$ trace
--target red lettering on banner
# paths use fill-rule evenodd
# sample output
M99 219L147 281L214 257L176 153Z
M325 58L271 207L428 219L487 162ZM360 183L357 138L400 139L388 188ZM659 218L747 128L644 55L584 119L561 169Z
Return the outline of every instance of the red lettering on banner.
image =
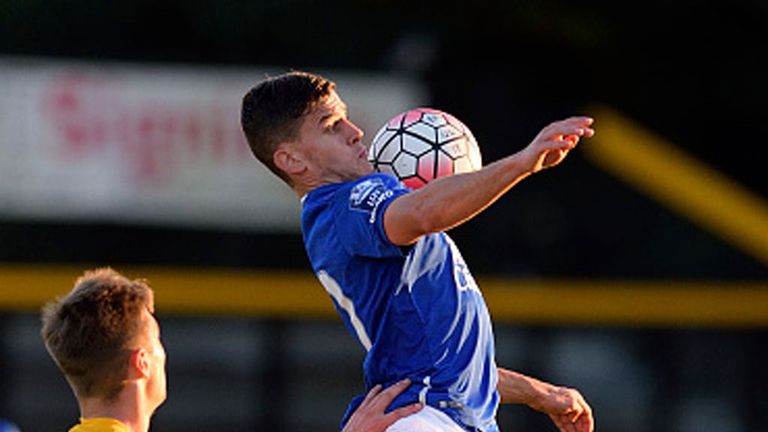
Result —
M130 180L143 185L157 185L170 181L184 162L202 161L223 164L239 162L250 153L240 128L237 111L224 109L226 105L216 101L204 101L194 106L154 99L133 101L118 82L100 79L82 74L67 73L54 78L43 97L46 116L51 120L60 157L66 160L95 157L106 151L119 153L129 168Z
M183 138L188 145L191 151L193 156L197 156L201 154L202 126L198 115L193 111L184 112L184 131Z

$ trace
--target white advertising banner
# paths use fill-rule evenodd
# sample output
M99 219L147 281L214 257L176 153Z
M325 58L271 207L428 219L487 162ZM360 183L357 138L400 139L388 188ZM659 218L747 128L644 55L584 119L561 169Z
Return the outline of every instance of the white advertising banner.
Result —
M297 231L299 227L299 203L297 197L253 157L240 129L239 116L241 97L261 78L283 72L275 69L224 69L95 63L81 63L0 57L0 217L196 226L275 231ZM369 141L379 126L401 111L427 103L423 87L412 81L379 75L326 71L316 71L337 82L339 92L349 105L352 119L366 132Z

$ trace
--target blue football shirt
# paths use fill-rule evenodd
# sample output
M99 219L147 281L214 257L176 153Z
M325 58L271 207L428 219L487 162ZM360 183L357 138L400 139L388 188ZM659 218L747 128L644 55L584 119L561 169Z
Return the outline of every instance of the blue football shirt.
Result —
M495 418L499 398L496 391L497 377L491 320L484 300L458 249L446 233L424 235L412 246L402 248L389 241L383 228L383 215L388 205L399 196L411 192L395 178L384 174L372 174L350 182L322 186L311 191L303 198L302 227L305 246L314 271L333 301L346 326L367 351L363 367L367 389L376 384L389 385L407 377L413 384L392 403L391 409L419 400L445 412L458 423L471 430L498 431ZM362 397L358 397L351 405L346 417L355 409Z

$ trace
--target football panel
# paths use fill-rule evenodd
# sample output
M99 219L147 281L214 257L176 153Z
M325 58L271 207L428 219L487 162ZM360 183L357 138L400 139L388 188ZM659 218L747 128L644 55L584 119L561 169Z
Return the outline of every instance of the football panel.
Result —
M430 182L435 178L436 164L436 157L435 159L436 152L431 151L419 157L418 162L418 176L426 182Z
M482 155L479 146L473 137L472 139L467 141L470 143L469 148L468 157L471 164L474 170L478 170L482 168L483 164L482 159Z
M383 164L379 164L375 165L376 170L379 172L391 175L395 177L397 177L397 173L396 173L391 165L392 164L385 163L381 163Z
M386 127L393 129L399 129L403 120L404 116L405 118L406 113L400 113L394 117L387 123Z
M421 155L433 149L433 145L421 138L416 137L409 134L402 134L402 150L415 155Z
M399 152L393 162L392 166L395 172L397 178L402 179L415 175L417 170L417 158L404 152Z
M403 179L402 182L408 187L413 190L415 190L420 188L426 185L424 181L419 178L414 176L406 179Z
M406 129L405 128L405 133L418 137L429 143L436 143L436 129L428 124L422 122L418 122L411 125Z
M400 142L402 137L396 133L393 133L388 137L388 141L377 142L372 145L369 151L369 160L373 163L391 163L400 151Z
M402 128L407 128L413 124L420 121L423 113L420 109L414 109L401 114L402 118L400 123L399 123Z
M468 155L469 152L467 140L463 139L459 139L445 144L440 147L441 152L442 152L452 159L456 159Z
M444 113L444 116L447 122L457 129L465 133L469 131L469 129L464 123L454 116L448 113Z
M384 145L388 139L387 135L387 127L383 125L377 132L372 139L368 148L368 160L373 163L376 157L376 156Z
M371 141L372 146L379 142L386 139L382 137L390 128L386 125L385 125L378 129L376 133L373 137Z
M466 173L475 171L476 169L469 157L462 157L457 159L453 161L453 165L454 173Z
M454 160L442 153L437 153L437 159L435 168L436 170L436 178L444 177L451 175L455 173L455 167Z
M446 125L447 123L446 117L445 117L443 112L434 110L430 110L424 112L421 119L422 122L427 124L436 128Z
M437 129L437 143L442 144L454 140L460 139L464 136L464 132L460 129L450 124L446 124Z

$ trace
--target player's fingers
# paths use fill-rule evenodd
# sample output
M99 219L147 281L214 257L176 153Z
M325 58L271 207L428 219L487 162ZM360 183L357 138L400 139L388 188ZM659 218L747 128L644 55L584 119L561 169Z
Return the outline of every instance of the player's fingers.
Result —
M569 423L572 425L572 429L576 432L592 432L594 428L594 421L592 417L591 409L581 397L575 398L576 409L569 412L565 413Z
M572 135L579 135L584 133L584 126L570 124L561 122L557 122L550 125L546 128L542 130L543 136L547 138L551 137L554 138L559 136Z
M575 116L562 120L554 122L547 126L545 129L556 128L560 127L581 128L588 128L592 125L594 121L591 117Z
M578 126L566 128L572 132L569 134L575 136L580 137L590 137L594 135L594 129L593 129L589 127L577 125Z
M577 432L594 432L594 423L592 417L587 415L581 416L576 424L576 428Z
M578 430L580 432L592 432L594 429L594 420L591 408L582 397L578 401L579 405L582 407L583 411L578 420L579 425Z
M575 390L570 389L571 395L571 407L568 409L575 412L578 414L576 418L583 414L587 415L591 415L591 409L579 392Z
M585 116L573 116L563 120L565 122L571 124L583 126L589 126L593 124L595 120L591 117Z
M590 406L583 397L579 399L579 404L582 406L586 413L588 413L589 416L592 417L592 410Z
M576 432L573 427L573 424L569 422L565 416L559 415L550 415L551 418L560 432Z
M567 120L582 124L590 125L594 122L594 118L593 118L589 116L572 116L567 119Z
M423 408L422 404L417 402L413 404L398 408L385 415L393 422L401 418L409 416L419 411Z
M571 148L575 147L579 140L579 136L575 135L566 135L568 136L564 136L562 140L567 143L568 147Z
M573 133L567 135L565 136L584 137L592 137L594 134L594 129L586 127L576 127L578 128L570 129Z
M404 390L409 386L411 382L410 379L406 378L390 386L382 391L378 394L374 396L372 402L380 406L386 407Z
M548 132L548 137L556 142L567 142L572 145L575 145L581 137L591 137L594 133L593 129L580 127L564 127L562 128L558 128Z
M576 423L573 423L568 420L565 420L564 425L563 431L566 432L579 432L578 428Z
M573 397L572 403L572 407L568 415L572 423L575 423L578 419L587 414L587 410L588 408L585 403L582 403L584 398L581 398L580 394L576 393Z
M562 413L561 416L571 423L575 423L581 413L577 410L572 409L568 409Z
M579 432L592 432L589 428L589 424L580 419L577 423L573 423L574 431Z
M568 417L571 422L572 423L576 423L582 416L584 414L582 410L580 410L570 413L569 413Z
M360 405L361 407L370 405L379 394L382 388L382 385L378 384L377 384L367 393L364 399L361 403Z

